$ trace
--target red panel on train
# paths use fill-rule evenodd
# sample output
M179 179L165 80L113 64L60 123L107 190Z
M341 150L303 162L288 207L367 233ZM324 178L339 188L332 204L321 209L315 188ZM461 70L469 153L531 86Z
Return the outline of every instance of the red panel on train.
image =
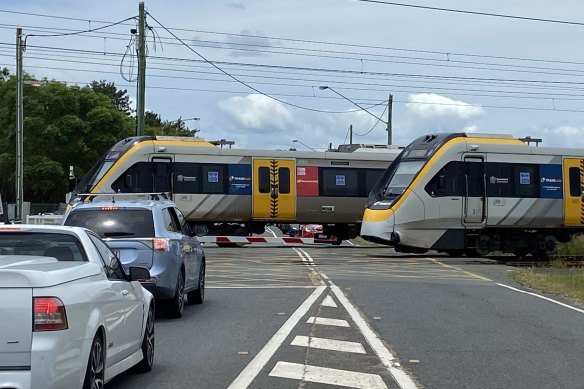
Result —
M319 195L318 174L318 167L314 166L299 166L296 173L297 183L297 195L307 197L316 197Z

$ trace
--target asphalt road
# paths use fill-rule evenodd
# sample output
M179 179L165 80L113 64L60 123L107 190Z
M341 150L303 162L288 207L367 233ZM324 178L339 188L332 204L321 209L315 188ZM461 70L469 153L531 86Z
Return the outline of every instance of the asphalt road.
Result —
M207 297L203 306L187 306L185 316L179 320L160 319L156 320L156 349L154 370L147 374L126 373L112 380L107 388L322 388L336 387L388 388L409 387L440 388L582 388L584 384L584 309L559 297L521 293L526 289L512 282L507 273L510 267L495 260L397 254L386 248L307 246L293 247L248 246L240 248L205 247L208 262Z

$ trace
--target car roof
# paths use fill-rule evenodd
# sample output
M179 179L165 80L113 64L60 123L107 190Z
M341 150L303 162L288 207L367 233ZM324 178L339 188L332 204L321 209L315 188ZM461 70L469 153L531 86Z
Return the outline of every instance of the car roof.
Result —
M174 202L170 200L162 200L140 199L112 199L106 200L105 198L102 200L96 200L89 202L77 202L72 205L72 209L85 209L89 208L91 209L100 208L108 206L113 206L123 208L152 208L158 206L166 205L175 206Z
M24 224L2 224L0 227L0 234L8 232L10 233L15 232L29 232L52 233L58 233L81 235L86 229L82 227L78 227L57 225L46 225Z
M81 193L75 194L75 197L70 204L72 208L99 208L107 206L147 208L152 208L158 205L164 205L177 206L170 198L170 193L163 192L145 193L125 193L117 192L115 193Z

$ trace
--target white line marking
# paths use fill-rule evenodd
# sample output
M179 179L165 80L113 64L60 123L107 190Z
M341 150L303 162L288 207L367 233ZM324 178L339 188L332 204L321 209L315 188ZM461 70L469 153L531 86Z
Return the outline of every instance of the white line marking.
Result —
M268 227L265 228L265 229L272 234L274 238L277 238L277 236L275 232Z
M351 246L355 246L354 245L350 240L346 240L346 242L350 244Z
M496 283L496 285L521 293L527 294L547 301L551 302L572 310L576 311L580 313L584 313L584 310L580 309L564 303L558 301L535 293L529 292L512 287L504 284Z
M360 389L388 389L381 377L378 375L328 368L285 362L279 361L269 375L271 376L305 381Z
M258 374L262 370L296 325L309 309L325 290L327 286L319 286L300 306L268 342L258 353L255 357L238 376L229 386L228 389L244 389L248 387Z
M320 305L322 306L331 307L337 307L337 305L330 295L327 295L321 303Z
M291 343L291 345L312 348L327 350L361 354L367 354L362 344L357 342L345 341L315 337L301 336L296 336Z
M336 319L317 317L310 317L307 321L308 324L324 325L342 327L350 327L349 323L345 320L340 319Z
M346 297L339 287L329 280L328 282L334 294L347 311L363 335L378 357L402 389L417 389L417 386L411 377L404 371L394 365L394 357L375 333ZM298 250L312 261L311 256L302 249ZM327 275L319 271L320 276L324 278Z
M384 345L377 335L373 331L351 303L346 297L339 287L330 282L332 291L340 302L348 312L352 319L360 330L369 344L386 367L402 389L415 389L417 387L412 378L402 370L394 366L393 362L394 357Z

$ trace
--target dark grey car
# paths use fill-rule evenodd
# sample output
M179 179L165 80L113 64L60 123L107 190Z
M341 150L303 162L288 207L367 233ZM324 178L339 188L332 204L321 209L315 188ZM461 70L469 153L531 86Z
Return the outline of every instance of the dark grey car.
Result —
M182 214L171 200L130 200L117 198L107 202L103 201L74 204L64 217L62 225L81 226L98 233L119 258L126 269L132 266L140 266L149 268L151 279L140 281L167 310L168 314L174 317L182 317L186 293L188 303L200 304L204 301L205 281L205 255L200 243L191 231Z

